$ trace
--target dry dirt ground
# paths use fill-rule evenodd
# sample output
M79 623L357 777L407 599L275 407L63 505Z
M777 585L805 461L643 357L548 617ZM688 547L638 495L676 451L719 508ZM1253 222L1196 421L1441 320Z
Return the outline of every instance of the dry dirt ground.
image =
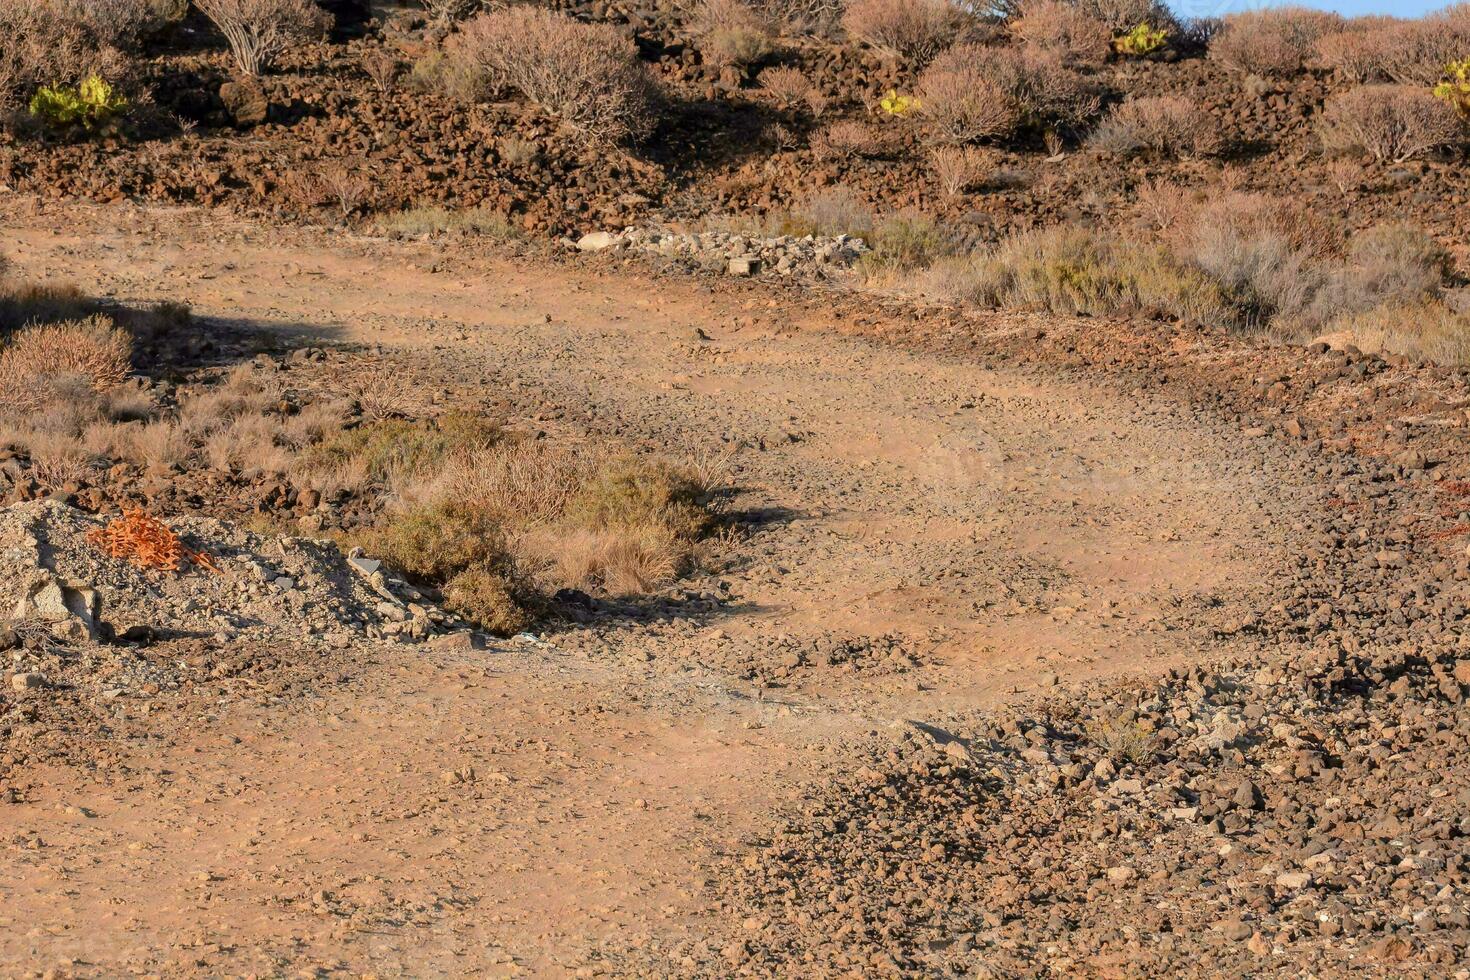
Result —
M695 452L728 452L744 537L717 547L709 573L685 582L662 603L474 652L394 647L331 663L300 696L214 704L162 723L136 702L118 715L105 766L35 765L16 775L19 802L0 806L0 974L210 974L541 975L680 971L662 952L693 935L717 950L742 924L711 911L709 876L810 774L840 763L844 747L872 732L1104 677L1153 674L1262 643L1234 625L1263 606L1293 549L1297 513L1320 499L1294 449L1253 439L1205 411L1039 368L994 367L849 335L815 306L681 278L310 231L266 229L207 212L24 205L7 206L4 248L24 276L70 280L120 300L184 299L210 325L244 324L293 343L369 342L486 386L531 422Z

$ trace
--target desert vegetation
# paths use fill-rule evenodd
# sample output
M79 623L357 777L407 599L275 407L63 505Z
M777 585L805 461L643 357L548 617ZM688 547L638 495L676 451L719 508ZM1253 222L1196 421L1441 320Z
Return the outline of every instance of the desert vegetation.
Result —
M551 598L566 589L593 595L634 596L666 584L691 568L705 538L717 528L724 470L718 461L686 462L526 438L479 414L450 410L412 417L397 385L379 371L365 368L344 384L339 370L301 378L259 361L222 369L197 369L183 385L160 384L150 373L172 362L170 352L196 325L187 308L166 304L146 309L103 307L71 287L42 288L11 280L0 292L0 441L23 497L53 493L100 505L137 506L150 495L149 481L194 486L222 510L246 505L262 520L292 521L290 499L312 528L367 547L443 599L445 607L492 631L513 633L552 611Z

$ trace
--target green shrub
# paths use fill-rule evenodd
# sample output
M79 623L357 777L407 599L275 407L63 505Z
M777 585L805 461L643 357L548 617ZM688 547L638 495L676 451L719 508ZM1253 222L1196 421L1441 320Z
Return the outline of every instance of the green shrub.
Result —
M501 635L509 635L525 629L532 621L532 615L524 603L524 596L512 577L488 567L474 567L455 575L443 589L446 607L491 632Z
M1126 32L1113 39L1112 47L1118 54L1133 57L1146 57L1163 49L1166 45L1170 32L1164 28L1156 28L1145 21L1136 25Z
M864 270L871 274L886 272L902 272L925 268L952 250L950 243L939 226L932 217L916 211L903 211L883 219L876 224L867 243L873 250L863 256L861 261Z
M413 473L422 478L442 468L453 455L480 452L498 443L504 435L498 424L484 417L467 413L449 413L434 421L382 420L343 430L330 439L313 447L302 456L301 467L309 473L359 468L369 480L383 482L400 473Z
M89 130L103 126L127 110L128 102L111 85L97 75L91 75L76 86L42 87L31 100L29 110L32 115L57 128L79 125Z
M671 529L683 538L698 538L710 528L713 518L707 506L710 491L693 472L663 461L624 456L605 464L591 474L567 505L567 517L574 523L591 530L663 525Z

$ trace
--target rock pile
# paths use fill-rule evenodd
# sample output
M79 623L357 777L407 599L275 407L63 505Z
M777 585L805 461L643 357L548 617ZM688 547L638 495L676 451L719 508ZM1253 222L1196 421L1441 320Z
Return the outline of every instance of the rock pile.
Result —
M0 511L0 618L66 645L170 637L212 637L224 642L240 639L345 647L363 639L419 640L462 626L405 582L389 577L377 562L361 557L347 558L332 541L290 537L266 537L208 518L182 518L169 522L190 547L203 551L219 571L199 567L181 573L145 571L101 553L85 536L103 521L51 499L13 505Z
M583 236L574 243L579 252L597 252L612 249L633 251L686 262L696 267L742 277L760 275L819 278L849 267L870 250L862 239L841 235L829 238L785 236L762 237L723 232L677 233L628 227L621 232L594 232Z
M1233 975L1311 972L1369 975L1452 975L1470 947L1470 754L1470 658L1417 651L1348 653L1337 647L1263 664L1177 670L1159 685L1052 702L1028 714L980 720L950 731L910 724L872 749L864 767L811 786L774 835L731 864L721 882L727 909L744 919L746 938L723 951L724 962L764 973L1006 976L1026 974Z

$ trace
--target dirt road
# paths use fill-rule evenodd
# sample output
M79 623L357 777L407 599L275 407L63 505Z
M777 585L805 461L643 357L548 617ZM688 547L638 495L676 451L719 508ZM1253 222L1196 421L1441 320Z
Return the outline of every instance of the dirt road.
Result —
M26 801L0 809L0 970L193 973L560 974L654 963L672 936L700 934L715 948L741 926L708 905L708 861L763 824L796 783L867 732L1102 676L1141 674L1226 651L1292 550L1293 511L1313 499L1290 460L1189 407L1136 398L1097 382L982 366L854 337L771 294L713 291L697 282L593 271L416 243L396 244L259 228L200 213L149 212L122 206L9 215L5 249L23 275L72 280L124 300L185 299L202 315L312 342L366 341L506 397L524 423L615 435L637 443L730 455L736 506L751 533L712 556L712 568L642 614L602 618L488 652L380 652L312 698L262 706L227 704L159 738L132 737L117 771L33 770ZM134 716L117 737L147 731L146 717Z

